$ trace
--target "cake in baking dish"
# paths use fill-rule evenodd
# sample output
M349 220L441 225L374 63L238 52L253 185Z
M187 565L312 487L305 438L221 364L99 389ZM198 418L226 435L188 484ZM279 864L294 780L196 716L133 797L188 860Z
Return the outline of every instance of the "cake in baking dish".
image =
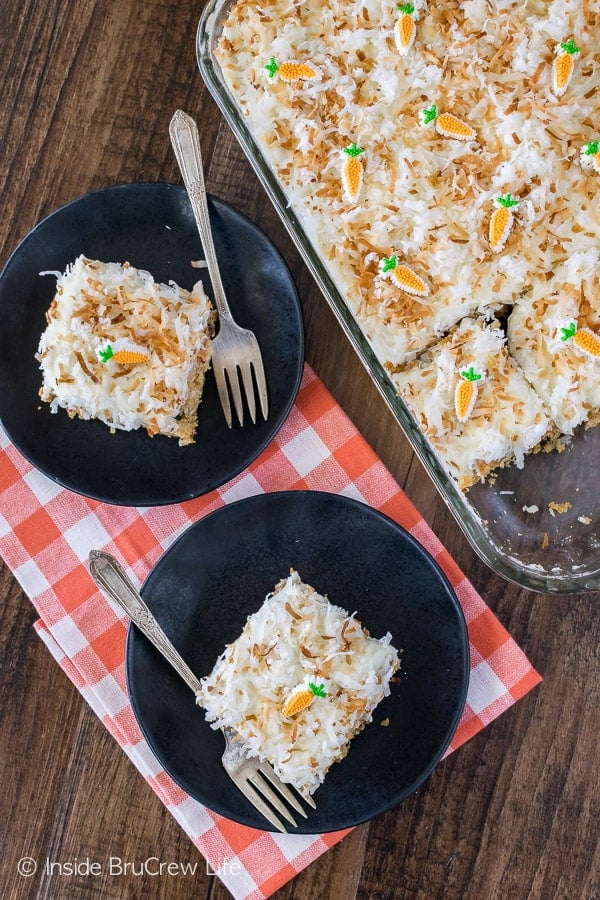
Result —
M597 402L584 376L600 364L581 357L584 329L598 342L599 267L586 274L584 294L575 296L583 282L575 277L579 261L591 258L600 245L598 179L600 172L600 69L598 51L600 0L506 0L448 0L444 2L369 0L305 4L292 0L243 0L231 6L214 52L229 90L296 217L382 365L418 412L417 418L446 465L463 485L537 447L553 417L567 434L578 421L597 422ZM480 348L498 343L496 362L478 389L482 399L496 380L507 381L509 395L489 409L490 433L480 430L488 418L480 404L459 428L452 422L454 379L443 385L439 381L462 321ZM526 332L531 322L542 336L556 319L560 328L579 328L578 336L565 339L553 371L547 369L552 350ZM508 352L500 331L471 324L481 318L505 320L512 308ZM438 409L409 378L418 371L421 382L435 380ZM530 385L509 358L513 352ZM510 404L517 403L517 416L511 421Z
M525 455L536 450L556 437L556 429L541 400L507 352L505 336L498 324L475 319L465 319L442 340L416 360L392 375L395 386L448 471L464 490L496 469L513 463L522 468Z
M41 338L37 355L43 375L40 397L51 405L52 413L62 408L72 417L99 419L111 428L126 430L145 428L151 436L159 434L177 438L180 445L193 443L197 424L197 412L210 359L214 311L199 281L190 292L173 284L157 284L150 273L125 263L103 262L88 259L81 255L62 273L42 273L57 277L56 292L46 316L47 326Z
M196 700L205 708L207 719L214 728L229 726L237 731L245 743L248 755L269 762L282 780L295 786L302 794L312 794L321 783L331 765L345 756L352 738L371 721L374 709L389 692L390 679L399 667L399 658L388 633L379 640L369 636L355 616L332 604L292 570L290 575L278 584L256 613L250 616L240 636L223 651L209 676L202 679L202 688Z

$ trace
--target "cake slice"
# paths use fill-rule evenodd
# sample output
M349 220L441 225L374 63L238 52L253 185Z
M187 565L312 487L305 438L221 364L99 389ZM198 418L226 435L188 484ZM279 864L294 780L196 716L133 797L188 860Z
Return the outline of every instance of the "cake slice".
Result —
M292 570L290 576L279 583L257 612L250 616L240 636L223 651L209 676L202 680L202 689L197 698L213 728L230 727L236 730L245 742L247 753L271 764L279 777L306 795L312 794L321 783L331 765L345 756L352 738L371 721L374 709L390 691L389 682L400 663L389 633L378 640L370 637L353 615L334 605L301 580L300 575Z
M56 292L46 316L47 326L41 337L37 355L43 375L40 399L51 404L52 413L62 408L72 417L99 419L113 429L131 430L144 427L150 436L160 434L177 438L182 446L193 442L197 425L197 410L201 399L205 375L210 363L214 311L199 281L190 292L173 284L157 284L150 273L125 263L92 261L81 255L62 273L50 273L57 277Z
M600 423L600 297L597 292L600 281L600 252L594 250L574 255L557 270L551 283L543 279L535 282L528 296L521 299L512 311L507 326L509 350L536 391L545 401L560 430L565 434L571 434L576 426L585 422L588 428Z
M482 319L466 318L448 336L418 358L415 362L391 375L398 392L410 410L445 467L463 490L485 478L496 469L513 463L522 468L525 455L534 451L557 430L539 398L507 351L505 335L497 322L489 323Z

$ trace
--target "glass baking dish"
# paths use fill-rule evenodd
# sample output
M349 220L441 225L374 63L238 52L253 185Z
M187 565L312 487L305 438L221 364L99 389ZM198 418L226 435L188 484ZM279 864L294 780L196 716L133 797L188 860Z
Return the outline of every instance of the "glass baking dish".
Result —
M358 325L287 200L282 186L251 132L223 76L213 51L221 33L223 23L236 0L209 0L201 18L197 33L197 55L200 71L208 88L238 140L304 260L361 360L472 547L489 567L505 578L533 591L560 593L600 590L600 478L594 476L595 464L600 458L600 427L588 430L579 429L565 451L531 455L526 458L525 468L519 470L514 466L499 471L491 482L475 485L464 495L445 470L402 401Z

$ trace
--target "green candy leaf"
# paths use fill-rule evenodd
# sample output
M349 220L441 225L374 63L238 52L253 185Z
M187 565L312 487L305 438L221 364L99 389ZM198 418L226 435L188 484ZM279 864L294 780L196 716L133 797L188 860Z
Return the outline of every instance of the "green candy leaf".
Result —
M483 375L476 373L473 366L470 366L468 370L460 371L460 376L469 381L473 382L481 379Z
M313 684L315 683L310 682L308 686L310 690L314 696L322 697L326 697L327 695L324 684L319 685Z
M583 146L583 153L586 155L593 155L597 154L600 150L600 140L595 140L588 143Z
M428 107L422 110L420 114L424 125L428 124L436 119L438 114L437 107L434 103Z
M388 258L384 258L381 263L381 270L383 274L397 267L397 255L393 255Z
M356 157L363 153L364 153L364 148L358 147L355 142L351 144L351 145L345 148L343 152L347 154L352 157Z
M519 201L511 197L511 193L507 193L505 196L497 198L497 203L501 206L506 208L510 208L518 205Z
M109 343L104 350L98 350L98 355L101 362L106 363L114 355L112 347Z
M275 75L279 67L274 57L271 57L268 62L268 63L264 65L264 68L268 73L271 78Z
M575 54L580 52L580 48L575 45L572 39L567 40L569 41L559 43L562 51L571 55Z
M568 327L561 327L562 336L561 336L560 340L564 342L568 340L573 337L576 332L576 322L571 322Z
M414 7L410 2L405 4L398 4L397 9L402 13L406 15L411 15L414 11Z

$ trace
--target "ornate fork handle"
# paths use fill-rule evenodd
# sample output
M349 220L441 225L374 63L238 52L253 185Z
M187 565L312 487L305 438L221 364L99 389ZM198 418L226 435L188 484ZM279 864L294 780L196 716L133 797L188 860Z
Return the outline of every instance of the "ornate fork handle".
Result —
M140 630L159 651L191 689L197 697L201 687L200 683L167 637L118 561L107 552L91 550L89 556L89 566L92 576L98 585L125 611Z
M208 270L214 293L215 301L221 321L232 318L223 286L217 260L211 228L208 208L198 130L194 120L180 109L173 114L169 129L171 141L190 201L205 254Z

